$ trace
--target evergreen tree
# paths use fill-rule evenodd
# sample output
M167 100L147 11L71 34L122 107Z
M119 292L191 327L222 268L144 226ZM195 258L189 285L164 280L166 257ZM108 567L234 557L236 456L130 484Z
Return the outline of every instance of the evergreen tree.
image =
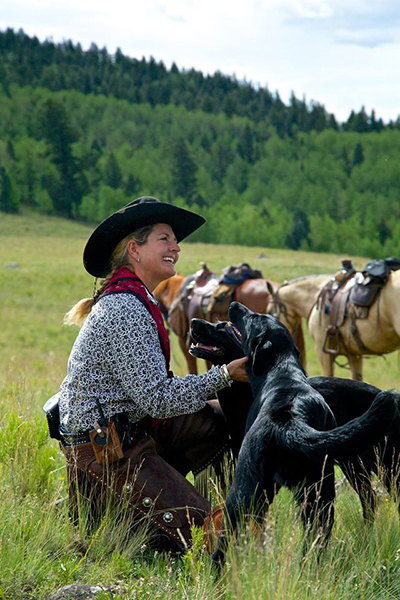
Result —
M131 173L130 173L126 181L123 189L126 196L130 197L135 196L137 195L141 187L141 183L139 179L135 178L135 176Z
M2 167L0 167L0 210L9 213L17 213L19 209L19 200L14 186L7 171Z
M7 152L9 156L13 161L15 158L14 146L12 140L9 138L8 137L7 144Z
M72 144L78 139L72 129L67 111L62 103L56 100L49 99L45 102L40 119L40 124L42 133L47 142L52 159L58 170L60 175L59 185L52 192L52 196L56 213L61 216L72 217L75 208L81 202L82 192L80 188L78 175L79 170L73 155Z
M241 158L251 164L254 162L255 152L253 135L250 127L247 123L244 129L243 129L238 142L238 152Z
M286 246L297 251L300 247L303 240L307 240L310 228L308 218L306 214L300 209L295 215L292 228L286 238Z
M122 181L122 177L120 169L117 161L115 156L112 151L109 155L105 168L104 173L104 184L114 189L118 189L121 185Z
M174 192L177 196L184 198L189 205L193 203L197 190L197 167L194 161L191 157L186 144L182 137L174 142L172 149L172 157L173 161L172 170L172 177Z
M354 151L352 164L355 166L361 165L364 161L364 155L361 143L358 142L355 147Z

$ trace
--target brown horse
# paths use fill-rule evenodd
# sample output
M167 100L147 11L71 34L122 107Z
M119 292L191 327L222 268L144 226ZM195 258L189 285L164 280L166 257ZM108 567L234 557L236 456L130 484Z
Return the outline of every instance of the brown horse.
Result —
M159 303L165 319L168 323L169 312L174 302L178 299L179 293L187 277L177 273L172 277L161 282L155 289L153 294ZM178 338L179 346L185 358L187 364L188 372L197 374L197 369L196 358L190 355L188 350L187 337L188 329L186 325L186 321L184 314L180 315L179 307L176 307L179 323L174 327L170 326Z
M347 357L353 379L362 381L362 355L381 355L392 352L400 348L400 270L391 273L388 281L381 290L377 299L371 307L366 318L356 318L356 311L354 304L350 302L347 309L348 314L339 328L338 334L339 346L339 354ZM317 353L325 376L334 376L334 356L323 351L330 317L323 312L317 302L312 309L308 321L309 330L315 344Z
M206 303L201 309L198 303L194 310L186 307L184 303L179 302L179 293L186 278L178 274L160 284L153 293L164 311L169 311L168 323L178 338L179 345L186 360L189 373L198 374L196 358L189 354L190 339L189 334L191 319L195 317L213 321L229 319L227 313L214 313L205 312ZM271 294L266 285L272 290L279 289L279 283L263 279L251 279L245 281L236 288L231 300L240 302L255 312L266 313ZM296 344L300 351L303 365L305 366L305 345L302 327L300 322L293 330L293 336Z

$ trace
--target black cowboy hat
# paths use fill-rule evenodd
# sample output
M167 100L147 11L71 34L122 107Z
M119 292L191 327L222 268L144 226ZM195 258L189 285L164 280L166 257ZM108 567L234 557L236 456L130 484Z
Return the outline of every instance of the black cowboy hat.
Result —
M159 223L168 223L173 230L178 243L202 225L206 221L203 217L195 213L161 201L154 197L144 196L129 203L100 223L91 235L84 249L83 258L85 269L92 275L96 277L104 277L110 272L110 262L112 254L117 245L122 239L135 230L142 227Z

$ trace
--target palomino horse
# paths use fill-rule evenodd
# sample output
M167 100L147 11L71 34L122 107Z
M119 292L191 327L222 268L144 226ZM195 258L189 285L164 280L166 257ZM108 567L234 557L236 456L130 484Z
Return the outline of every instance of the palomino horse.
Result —
M304 337L302 343L297 340L299 330L303 336L302 327L302 318L308 319L311 311L320 291L323 287L332 277L332 275L312 275L298 278L285 282L277 289L268 286L268 290L270 294L270 298L267 312L275 317L286 326L294 338L295 342L301 353L301 361L304 368L306 367L304 343Z
M362 381L362 355L381 355L392 352L400 348L400 270L391 273L387 282L380 292L377 299L369 309L367 318L352 319L355 314L354 304L350 302L348 306L348 315L344 320L338 331L339 349L339 354L347 357L353 379ZM319 304L315 304L310 313L308 324L310 332L316 346L316 350L325 376L334 376L334 356L323 351L330 317L320 310Z

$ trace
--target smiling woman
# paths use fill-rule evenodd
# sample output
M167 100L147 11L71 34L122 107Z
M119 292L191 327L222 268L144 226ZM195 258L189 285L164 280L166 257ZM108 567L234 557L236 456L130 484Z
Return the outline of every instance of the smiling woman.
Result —
M169 368L170 352L169 341L159 306L152 293L157 284L174 275L180 251L179 242L205 222L201 216L150 197L143 197L132 202L103 221L91 235L86 245L83 258L86 270L94 276L104 278L93 298L82 299L66 316L65 323L82 325L70 355L67 375L61 385L58 395L61 446L66 458L72 516L77 519L78 494L89 497L92 517L98 518L110 492L114 497L127 499L133 523L147 514L156 533L153 539L158 547L184 549L191 541L191 523L202 525L211 506L184 477L191 471L196 475L211 463L217 470L229 445L227 428L216 401L207 402L234 379L246 380L243 358L198 376L174 377Z

